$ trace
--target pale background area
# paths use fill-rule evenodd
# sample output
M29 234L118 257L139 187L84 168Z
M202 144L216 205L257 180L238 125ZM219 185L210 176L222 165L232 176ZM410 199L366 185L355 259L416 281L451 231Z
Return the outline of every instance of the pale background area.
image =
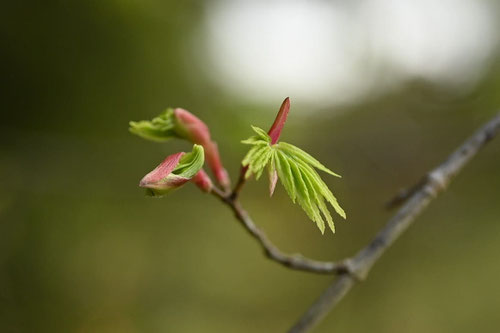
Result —
M267 181L250 181L240 199L257 222L285 252L300 252L315 259L336 260L353 254L368 242L391 215L382 205L401 188L416 182L500 108L499 2L470 0L279 1L37 1L20 0L0 5L2 108L0 152L0 332L284 332L331 281L331 277L291 271L266 260L254 242L219 202L189 185L161 201L145 197L136 183L168 154L191 147L186 143L154 144L128 134L127 121L150 118L169 106L182 106L206 121L218 142L224 162L234 180L246 147L238 142L251 135L250 124L265 128L269 127L283 98L290 95L292 107L282 139L306 150L344 178L324 177L348 214L348 221L336 220L337 233L322 235L299 208L292 204L280 184L272 200L267 197ZM367 281L357 286L314 332L497 332L499 326L500 280L500 142L492 141L374 268Z

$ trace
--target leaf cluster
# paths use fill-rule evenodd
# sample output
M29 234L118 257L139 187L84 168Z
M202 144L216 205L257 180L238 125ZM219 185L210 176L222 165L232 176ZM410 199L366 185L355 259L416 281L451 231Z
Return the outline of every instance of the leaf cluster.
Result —
M175 137L178 137L176 130L174 113L173 109L169 108L156 117L151 120L132 121L129 122L129 131L134 134L146 139L159 142L163 142Z
M282 184L293 202L297 202L302 208L310 219L315 223L323 234L325 229L325 220L331 230L335 233L335 228L332 217L325 202L329 203L339 215L345 219L346 215L335 197L321 178L316 170L320 170L337 177L342 177L330 170L313 157L301 149L293 145L283 142L271 145L271 139L265 131L257 127L251 126L257 134L241 142L252 146L242 161L242 165L248 168L244 177L249 178L253 173L258 180L267 166L270 177L276 172Z

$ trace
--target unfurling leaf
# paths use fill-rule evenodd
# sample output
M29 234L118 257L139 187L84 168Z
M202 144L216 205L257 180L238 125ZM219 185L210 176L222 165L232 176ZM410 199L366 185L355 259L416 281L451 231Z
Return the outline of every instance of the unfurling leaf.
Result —
M180 152L169 156L157 167L145 176L140 182L139 186L147 189L147 194L153 196L160 197L180 187L195 177L200 172L204 173L202 169L204 162L204 151L202 146L194 144L192 152L188 153ZM204 184L199 184L202 180L195 179L197 186L202 185L203 191L212 185L206 184L207 180L203 178Z
M173 138L177 138L184 139L196 144L203 146L205 152L207 163L211 169L216 179L224 188L228 188L230 184L229 176L222 164L216 143L212 140L208 126L200 119L188 111L181 108L177 108L173 109L169 108L161 114L150 121L144 120L136 122L130 121L130 132L146 139L159 142L163 142Z
M252 146L242 161L242 165L247 168L245 177L250 177L253 173L258 180L267 165L270 183L270 195L274 192L277 178L279 178L286 191L294 203L298 203L310 219L315 222L323 234L325 229L325 220L331 230L335 232L333 220L325 202L330 203L337 213L345 219L346 215L344 211L319 175L315 168L335 176L341 177L327 168L313 157L296 146L283 142L272 144L272 138L260 128L251 126L257 135L241 142Z
M130 128L129 127L130 132L139 136L146 139L159 142L163 142L175 137L179 137L175 130L174 113L174 109L167 109L162 113L158 116L154 118L150 121L144 120L135 122L133 121L129 122Z

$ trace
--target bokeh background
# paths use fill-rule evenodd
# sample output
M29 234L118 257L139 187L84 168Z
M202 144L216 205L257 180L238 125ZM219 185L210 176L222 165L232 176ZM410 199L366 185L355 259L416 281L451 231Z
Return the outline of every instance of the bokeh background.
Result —
M322 235L299 208L292 204L280 186L272 199L267 198L266 180L249 182L241 199L255 220L283 250L326 260L343 259L365 245L392 214L382 207L398 190L416 182L500 108L500 5L497 0L211 1L110 0L104 1L3 1L0 8L2 106L0 165L0 332L284 332L333 279L329 277L288 270L263 258L259 248L218 201L188 185L165 199L146 198L136 183L169 153L189 149L188 143L174 141L165 145L147 142L127 133L128 120L149 119L169 106L181 106L200 116L210 127L234 181L246 148L238 142L252 134L249 125L269 127L283 98L290 95L293 106L282 139L302 147L344 177L326 179L348 213L348 221L337 220L337 233ZM314 332L498 332L500 302L500 141L490 143L373 269L367 281L357 286Z

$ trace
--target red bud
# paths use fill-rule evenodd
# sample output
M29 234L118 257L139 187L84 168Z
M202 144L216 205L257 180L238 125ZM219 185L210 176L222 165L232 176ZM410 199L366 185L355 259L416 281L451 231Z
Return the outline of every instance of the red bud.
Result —
M212 189L212 182L210 178L205 172L202 168L193 178L192 180L195 184L197 186L203 191L209 193Z
M165 194L181 186L191 179L188 178L172 174L172 172L179 163L181 157L186 153L181 152L179 153L173 154L165 158L163 162L152 171L142 178L139 184L140 187L146 188L151 190L151 194L158 195Z
M177 123L176 130L180 135L193 142L202 145L205 151L206 160L218 183L222 185L224 188L228 188L230 184L230 180L226 170L225 169L222 164L216 143L211 140L210 131L206 124L201 120L188 111L181 108L176 108L174 112Z
M287 118L290 108L290 100L288 96L283 102L278 113L274 122L268 133L271 138L271 144L275 144L278 141Z
M175 130L183 132L181 134L194 143L196 143L204 146L206 143L210 142L210 132L206 124L194 115L188 111L181 108L177 108L173 111L178 125Z

